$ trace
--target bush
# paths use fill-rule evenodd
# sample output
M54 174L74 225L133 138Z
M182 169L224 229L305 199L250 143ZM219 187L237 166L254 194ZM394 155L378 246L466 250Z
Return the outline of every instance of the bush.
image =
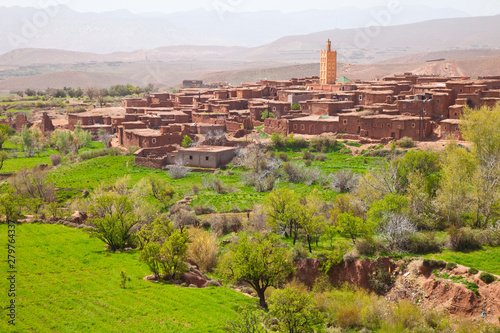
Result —
M491 274L486 272L482 272L479 277L482 281L488 284L492 283L492 282L496 281L496 277Z
M478 273L479 271L475 268L469 268L468 273L474 275Z
M360 255L372 256L384 249L383 248L383 245L372 237L370 236L365 236L357 241L356 244L356 249Z
M309 151L305 151L303 155L303 159L306 160L310 160L314 159L314 155Z
M189 258L193 260L199 267L200 271L205 273L211 271L215 266L219 245L217 239L205 231L197 229L192 229L190 233L191 242L188 249L187 253Z
M203 177L202 184L203 187L210 190L214 190L215 192L219 194L223 194L228 193L228 189L226 185L224 184L222 180L214 175L211 175Z
M177 162L173 165L170 165L167 167L169 176L174 179L181 179L186 177L192 170L191 168L185 167L182 162Z
M456 263L448 262L446 266L447 271L448 270L452 270L458 267Z
M287 162L288 160L288 155L285 153L280 153L279 155L279 159L284 162Z
M412 148L416 146L416 145L413 139L408 137L404 137L397 141L397 144L402 148Z
M335 190L342 193L350 192L356 188L359 182L360 177L349 169L344 169L334 174L330 174L329 177L330 187Z
M204 204L201 204L194 207L194 211L196 215L202 215L214 213L215 209L213 206L208 206Z
M282 136L280 134L276 133L272 133L271 138L271 140L272 146L277 147L281 147L284 145L284 141Z
M113 147L115 148L105 148L94 150L90 150L84 151L79 154L79 156L82 161L91 159L99 157L110 156L116 156L121 155L121 151L119 148Z
M192 187L192 191L194 195L198 195L199 193L199 187L197 185L193 185Z
M447 264L446 261L442 260L428 259L423 259L423 261L422 266L431 269L438 269L440 270L446 267Z
M319 154L314 158L318 161L322 162L326 161L327 157L325 156L327 155Z
M333 137L329 136L326 136L322 137L316 137L310 140L310 146L317 152L321 152L325 153L334 148L337 142L337 140Z
M448 237L448 247L453 250L457 251L472 250L480 248L480 244L479 243L474 236L473 231L469 228L461 228L451 227L447 229Z
M177 205L172 208L175 213L171 214L171 219L175 228L178 229L184 228L188 226L192 226L196 227L200 225L200 219L196 216L194 212L189 210L186 206L181 205Z
M431 232L427 233L416 233L410 237L409 251L416 254L433 253L440 251L441 245L436 239L435 234Z
M51 155L50 158L52 165L55 166L59 165L61 162L61 155L57 154L53 154L55 155Z
M211 218L210 222L213 232L217 237L221 237L228 234L233 232L237 232L241 231L243 227L242 222L239 216L235 215L227 216L229 215L219 215Z
M307 165L308 167L311 166L312 163L310 159L307 159L307 161L306 159L304 163L306 167Z

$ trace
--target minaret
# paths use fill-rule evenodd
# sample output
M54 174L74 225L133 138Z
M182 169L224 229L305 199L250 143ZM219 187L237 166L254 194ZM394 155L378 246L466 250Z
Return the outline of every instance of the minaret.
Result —
M331 50L331 41L329 40L327 41L326 50L321 50L321 59L320 80L320 84L335 84L337 75L337 52Z

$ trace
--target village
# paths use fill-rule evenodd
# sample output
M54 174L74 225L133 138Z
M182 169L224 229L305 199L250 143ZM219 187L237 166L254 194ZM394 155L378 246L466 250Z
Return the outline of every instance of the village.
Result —
M317 136L334 135L340 139L354 140L363 143L386 143L406 137L419 141L435 141L450 138L461 139L459 124L464 108L494 107L500 100L500 77L481 77L474 79L467 77L453 77L423 76L406 73L368 82L352 81L345 77L337 78L337 52L332 50L332 44L329 40L321 54L320 77L295 78L285 81L262 80L258 82L243 83L240 87L223 86L215 88L211 86L205 87L201 81L184 80L184 88L175 93L153 93L140 98L123 98L121 107L89 109L85 112L68 114L66 123L53 124L51 118L45 112L36 122L43 132L50 132L57 128L74 130L78 123L96 137L101 129L115 138L110 144L123 147L135 146L141 148L136 154L136 165L160 169L174 163L180 157L184 164L191 167L208 168L217 168L230 162L236 153L236 148L251 144L258 128L268 134ZM9 124L19 133L24 126L32 126L25 114L19 113ZM204 142L206 137L216 133L227 133L227 139ZM182 149L181 144L187 135L197 146Z

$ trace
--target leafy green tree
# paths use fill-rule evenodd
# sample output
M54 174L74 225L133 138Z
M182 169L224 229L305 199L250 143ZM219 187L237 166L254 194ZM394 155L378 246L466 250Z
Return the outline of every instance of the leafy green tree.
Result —
M23 206L25 205L26 201L25 197L11 190L4 194L0 196L0 214L6 217L6 223L13 222L17 222L21 215Z
M255 309L249 308L242 308L237 311L238 315L238 319L234 321L228 321L227 324L224 328L225 331L232 333L266 333L269 331L262 325L263 319L265 313L263 311Z
M259 298L259 303L262 308L267 308L265 293L268 287L272 286L276 287L285 281L286 277L294 271L292 261L291 252L279 245L279 240L276 235L271 234L267 236L257 234L251 237L246 234L230 245L222 257L219 264L218 271L222 276L230 281L248 283L256 292Z
M293 237L294 245L298 237L298 233L300 226L298 219L298 208L300 204L296 194L293 190L286 188L281 188L270 193L265 199L264 206L268 219L267 220L268 225L274 230L279 232L282 231L285 233L285 237Z
M477 166L473 154L463 148L458 146L453 140L447 144L446 148L442 154L442 163L443 175L440 188L437 193L436 203L442 213L446 219L448 226L454 225L458 225L461 216L471 209L472 200L471 196L473 187L474 174Z
M367 219L372 225L376 226L380 226L384 221L385 217L391 214L403 214L407 213L408 209L408 202L407 198L401 195L393 194L388 194L382 199L374 202L370 208L367 214Z
M269 311L270 315L278 320L280 329L281 332L292 333L300 333L315 332L316 327L323 323L323 319L321 314L317 307L317 304L313 296L292 287L281 290L275 290L269 299Z
M0 170L2 169L5 161L6 160L9 158L9 154L6 152L2 150L0 152Z
M80 148L88 146L89 144L92 140L92 134L88 131L83 130L82 126L80 122L78 122L76 126L75 125L73 143L75 152L77 152Z
M491 109L484 107L478 110L474 110L468 109L464 110L463 118L460 127L464 139L472 143L472 152L477 164L474 182L474 204L476 212L476 216L474 224L477 227L485 227L493 217L500 216L500 130L500 104Z
M301 107L300 104L295 104L291 106L291 110L295 110L296 111L300 110Z
M438 153L421 150L409 150L405 156L395 161L397 169L398 179L401 188L407 189L409 185L409 181L413 173L418 173L424 177L426 181L426 191L431 196L435 196L436 192L439 187L439 182L441 174L441 164L439 160L439 155Z
M373 226L359 217L353 215L353 214L349 212L347 213L343 213L339 214L336 218L336 225L339 232L348 234L355 245L356 238L357 238L363 235L373 232Z
M12 135L12 132L9 126L5 124L0 124L0 149L1 149L4 143L9 139L10 135Z
M184 136L182 143L181 142L182 147L187 148L191 146L193 142L193 141L190 137L186 135L187 136Z
M276 115L268 110L264 110L266 111L262 112L261 119L264 120L268 118L276 118Z
M35 141L33 136L33 132L30 130L25 126L23 126L20 136L21 140L21 144L23 151L25 151L26 155L30 157L34 155L35 149Z
M325 229L326 225L324 216L320 213L323 212L324 203L321 196L316 189L302 201L301 204L296 207L298 211L298 223L302 228L305 234L308 247L310 253L312 253L312 249L311 244L313 239L321 234Z
M134 234L132 230L140 221L134 212L133 201L126 196L121 196L114 194L105 194L95 199L89 210L90 215L95 217L88 221L94 228L90 229L91 236L98 238L107 244L111 251L123 250L128 245L132 245L134 241Z
M175 229L169 220L158 218L151 224L143 227L138 234L140 241L144 245L140 255L140 260L147 264L157 278L164 278L168 280L174 279L186 270L188 243L189 236L187 230L183 229Z

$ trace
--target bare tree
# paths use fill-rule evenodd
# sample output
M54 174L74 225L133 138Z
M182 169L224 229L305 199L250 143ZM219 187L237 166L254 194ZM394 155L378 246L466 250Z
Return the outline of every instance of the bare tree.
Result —
M417 229L415 225L411 222L409 216L402 214L396 214L390 213L383 219L385 220L380 229L380 232L383 238L388 241L389 245L394 249L404 250L408 250L408 241L413 234L416 233Z
M350 192L355 189L358 184L359 180L359 175L355 173L349 169L344 169L334 174L330 174L329 179L331 188L342 193Z
M180 179L186 177L188 173L189 173L193 170L192 169L188 167L186 167L184 161L180 158L176 158L176 159L173 165L170 165L167 167L169 176L174 179Z

